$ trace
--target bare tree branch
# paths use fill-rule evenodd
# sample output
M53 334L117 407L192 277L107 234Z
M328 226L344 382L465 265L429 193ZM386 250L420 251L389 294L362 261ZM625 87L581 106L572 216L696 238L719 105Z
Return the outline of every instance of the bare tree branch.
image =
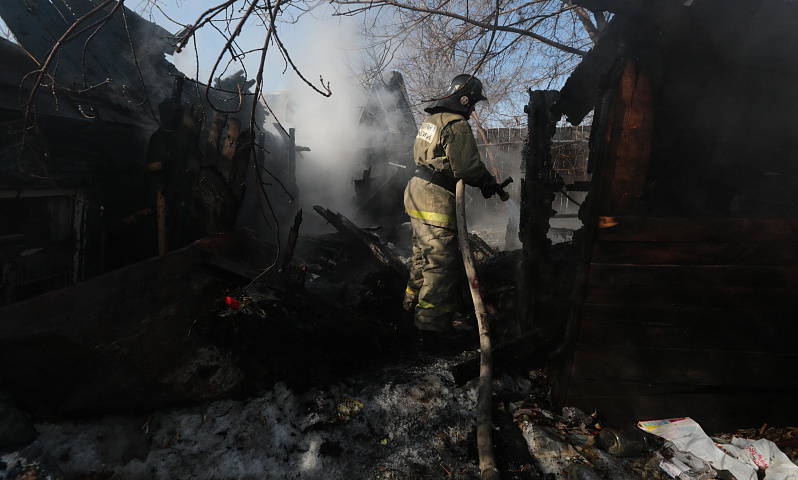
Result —
M586 51L566 45L546 37L524 29L496 24L492 25L486 22L475 20L466 16L451 12L406 4L393 0L332 0L332 3L345 6L357 5L361 6L360 10L349 12L342 12L338 15L349 15L380 6L390 6L401 9L438 15L453 18L480 28L518 34L529 37L568 53L582 56L586 54Z
M575 12L579 19L583 24L591 39L594 44L597 43L598 39L600 35L599 31L596 25L594 25L589 16L588 12L584 8L580 7L576 7Z

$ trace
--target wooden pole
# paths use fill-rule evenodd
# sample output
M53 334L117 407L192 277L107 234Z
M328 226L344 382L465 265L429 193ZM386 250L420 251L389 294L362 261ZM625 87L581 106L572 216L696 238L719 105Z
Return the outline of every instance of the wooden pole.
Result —
M474 304L478 322L480 350L480 373L478 391L477 416L476 424L477 434L477 447L482 480L500 480L499 472L496 466L491 432L492 400L492 351L487 314L485 310L476 274L475 264L469 243L465 212L464 184L463 180L458 180L456 187L456 209L458 232L458 239L463 258L470 291Z

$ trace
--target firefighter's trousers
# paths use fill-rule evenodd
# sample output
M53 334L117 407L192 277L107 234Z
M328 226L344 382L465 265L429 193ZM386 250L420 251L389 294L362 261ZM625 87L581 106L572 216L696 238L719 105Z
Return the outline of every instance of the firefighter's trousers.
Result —
M410 306L416 299L415 312L415 325L420 330L443 331L451 330L453 317L458 305L460 290L460 283L463 271L456 230L429 224L420 219L411 217L413 254L412 264L405 299L405 307Z

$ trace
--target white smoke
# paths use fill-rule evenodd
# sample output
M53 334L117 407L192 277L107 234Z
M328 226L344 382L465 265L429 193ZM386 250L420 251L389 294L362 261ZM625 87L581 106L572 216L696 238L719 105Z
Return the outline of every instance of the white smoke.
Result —
M341 213L357 223L363 220L360 216L364 205L356 203L355 179L361 179L365 170L373 166L369 175L377 184L387 181L397 169L401 174L406 170L388 164L397 161L379 154L373 165L366 161L367 152L381 151L393 143L402 143L396 139L402 114L394 110L397 103L391 93L372 90L368 93L362 86L362 79L351 71L351 57L361 54L359 33L354 24L308 19L303 28L314 33L291 47L292 59L306 78L319 88L322 77L325 87L328 83L333 94L329 97L321 96L294 74L290 67L284 76L292 80L288 89L289 103L285 125L296 129L296 144L301 147L308 147L311 151L297 153L296 168L300 207L309 212L315 204ZM370 108L379 119L370 128L361 118L370 96ZM407 163L412 164L412 141L407 150ZM401 202L401 191L396 196ZM363 196L358 201L364 203Z
M296 181L298 188L298 201L287 205L288 199L278 188L272 199L277 209L286 208L293 213L300 208L309 213L314 205L320 205L353 218L356 210L354 180L364 148L388 137L384 131L371 131L359 125L359 119L367 98L360 79L350 70L351 58L362 53L359 30L356 20L345 17L332 17L331 12L322 4L309 15L304 15L294 24L279 24L278 33L293 64L305 79L300 77L279 53L276 44L271 44L264 71L263 89L274 110L264 126L278 138L285 139L284 129L295 128L295 145L311 149L296 153ZM199 80L205 83L218 54L221 40L211 32L197 36L197 53L192 45L170 59L191 78L197 74L196 55L200 59ZM244 50L259 48L264 40L265 28L244 28L239 45ZM249 54L242 63L228 69L227 73L244 68L248 79L254 79L258 70L259 54ZM284 153L278 150L267 161L267 165L285 165ZM333 95L325 97L312 87L325 91L328 85ZM291 183L290 178L279 178L283 183ZM306 221L316 216L305 214ZM261 209L256 207L255 211L259 217ZM278 121L282 128L272 125Z
M357 32L343 24L308 19L312 24L313 35L308 37L300 44L294 45L291 51L292 57L303 75L317 87L321 87L321 77L326 87L328 82L332 95L328 97L319 94L290 71L285 75L291 75L292 81L288 90L292 105L288 122L296 131L296 143L300 146L309 147L310 151L297 154L297 183L299 187L301 202L306 209L318 204L345 214L351 208L354 195L353 175L359 153L366 144L368 133L358 128L359 115L366 96L359 88L357 79L349 73L347 65L347 48L358 41Z

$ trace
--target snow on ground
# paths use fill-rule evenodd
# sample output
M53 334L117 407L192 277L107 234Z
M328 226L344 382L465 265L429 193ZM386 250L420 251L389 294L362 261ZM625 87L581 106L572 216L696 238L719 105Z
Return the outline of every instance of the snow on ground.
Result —
M322 388L301 392L293 391L280 382L257 397L240 400L226 400L135 415L112 415L99 418L36 424L40 440L68 478L110 478L122 480L193 479L306 479L479 478L476 456L473 451L477 394L474 386L457 387L447 368L448 359L412 351L406 360L373 366L344 381ZM337 405L348 398L363 403L362 410L347 420L337 420Z

